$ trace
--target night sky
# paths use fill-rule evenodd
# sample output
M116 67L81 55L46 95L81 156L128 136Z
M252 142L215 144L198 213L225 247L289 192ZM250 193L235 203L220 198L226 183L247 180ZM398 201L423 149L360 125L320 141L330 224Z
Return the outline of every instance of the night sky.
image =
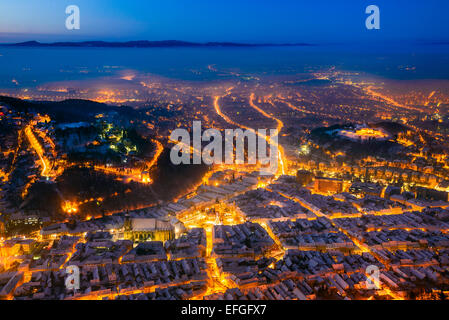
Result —
M114 40L118 41L137 40L164 40L171 39L202 42L209 41L232 41L256 43L267 42L311 42L315 43L384 42L449 42L449 0L370 0L238 0L69 0L18 0L10 1L2 0L0 4L0 42L13 42L30 40L47 41ZM381 13L381 30L368 31L365 27L365 8L372 4L379 6ZM65 25L66 16L65 9L69 5L78 5L81 12L81 30L67 31Z

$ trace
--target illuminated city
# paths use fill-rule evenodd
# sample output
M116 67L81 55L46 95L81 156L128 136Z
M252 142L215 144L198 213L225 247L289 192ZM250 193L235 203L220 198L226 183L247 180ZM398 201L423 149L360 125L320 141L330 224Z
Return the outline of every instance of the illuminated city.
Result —
M156 44L163 48L97 44L46 44L33 43L0 45L0 161L0 300L444 300L449 299L449 74L421 75L418 72L437 72L427 65L434 53L423 58L404 52L400 64L386 53L376 60L377 74L351 56L327 54L326 63L315 57L315 50L327 50L303 44L254 46L224 42L204 45ZM169 140L173 130L185 128L190 134L194 121L201 121L204 130L244 129L259 136L258 128L277 130L278 142L276 172L267 175L265 163L173 164L169 155L176 142ZM17 63L16 59L36 51L54 56L54 61L41 62ZM79 288L67 287L68 266L80 271ZM204 156L206 141L185 146L192 156ZM447 62L448 45L434 57ZM61 59L65 51L71 51L72 65ZM274 140L265 137L269 151L274 150Z

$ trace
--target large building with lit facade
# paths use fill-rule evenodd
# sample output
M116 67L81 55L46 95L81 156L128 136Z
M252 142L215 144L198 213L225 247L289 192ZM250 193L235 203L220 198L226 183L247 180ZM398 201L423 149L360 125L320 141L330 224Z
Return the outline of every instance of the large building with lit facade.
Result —
M447 192L437 190L428 188L418 187L416 189L416 197L419 198L430 200L439 201L449 201L449 193Z
M126 218L124 225L124 239L129 240L136 242L155 241L164 241L171 240L175 238L175 228L168 222L152 218Z
M314 188L316 192L323 193L341 193L343 190L343 180L339 179L322 177L316 177L315 180Z
M302 186L306 186L312 182L314 178L314 174L312 172L305 170L298 170L296 178L297 178L297 182L301 184Z

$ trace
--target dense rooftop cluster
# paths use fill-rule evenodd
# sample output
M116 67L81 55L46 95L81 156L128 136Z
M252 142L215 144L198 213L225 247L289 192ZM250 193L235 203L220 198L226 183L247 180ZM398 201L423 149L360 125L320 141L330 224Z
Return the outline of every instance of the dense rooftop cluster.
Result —
M233 255L250 256L258 256L262 255L268 251L273 247L274 242L263 228L258 224L248 222L244 224L233 226L228 226L220 225L214 227L214 254L221 256Z
M103 296L107 297L118 294L127 294L144 287L148 287L157 286L163 284L172 284L188 282L203 281L207 278L206 267L204 260L196 259L188 259L179 261L123 264L107 264L96 266L86 266L81 268L81 279L80 290L75 293L75 297ZM59 271L34 272L31 281L22 285L16 290L15 295L18 298L47 299L61 299L74 297L73 291L67 291L64 284L66 276L64 269Z
M250 191L231 200L234 201L241 211L249 220L262 219L273 219L303 217L301 218L314 217L313 213L299 204L276 193L263 189L259 189Z

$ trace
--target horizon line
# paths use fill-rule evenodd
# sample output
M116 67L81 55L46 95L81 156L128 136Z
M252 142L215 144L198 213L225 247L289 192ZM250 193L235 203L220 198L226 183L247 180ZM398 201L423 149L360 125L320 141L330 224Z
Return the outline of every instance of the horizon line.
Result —
M228 41L194 41L174 39L152 40L145 39L133 40L106 40L100 39L92 40L56 41L41 41L33 39L28 40L7 42L0 42L0 46L25 46L29 45L44 46L66 46L86 44L120 45L129 44L173 44L199 46L218 46L222 45L239 46L311 46L334 45L357 45L361 44L366 45L375 45L375 43L357 40L351 41L337 41L333 42L323 41L314 42L300 41L281 42L271 41L266 42L254 41L236 41L232 40ZM433 40L425 39L409 39L399 42L395 39L384 39L381 41L375 41L378 43L404 44L425 45L449 45L449 39L438 39Z

